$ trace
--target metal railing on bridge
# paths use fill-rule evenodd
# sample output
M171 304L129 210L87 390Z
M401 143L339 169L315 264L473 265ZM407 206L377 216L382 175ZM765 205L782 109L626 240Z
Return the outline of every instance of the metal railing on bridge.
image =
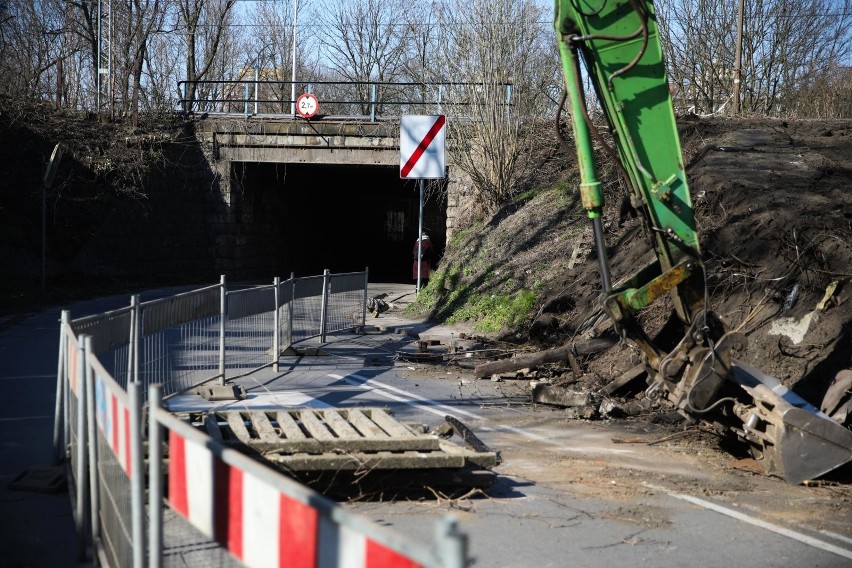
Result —
M312 93L320 102L319 116L328 118L368 120L395 119L404 114L445 114L449 109L470 107L485 100L500 106L512 106L513 98L511 83L431 82L356 82L329 81L302 82L254 79L180 81L178 85L182 96L179 101L180 109L186 112L280 117L293 116L293 84L297 93Z

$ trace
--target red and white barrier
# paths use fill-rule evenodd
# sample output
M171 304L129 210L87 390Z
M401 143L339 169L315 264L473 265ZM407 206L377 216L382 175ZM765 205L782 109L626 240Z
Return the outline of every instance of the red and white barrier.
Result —
M169 429L169 467L168 498L171 506L208 537L214 538L233 555L250 568L282 567L291 568L418 568L422 565L366 536L353 527L337 523L309 505L290 496L252 474L222 461L204 444L183 437Z
M132 467L130 440L130 410L126 402L126 395L115 382L98 372L95 377L95 403L97 423L111 449L127 476L131 477Z
M67 327L67 341L66 345L67 353L67 373L70 390L77 396L79 396L80 374L80 367L81 349L78 341L70 327Z

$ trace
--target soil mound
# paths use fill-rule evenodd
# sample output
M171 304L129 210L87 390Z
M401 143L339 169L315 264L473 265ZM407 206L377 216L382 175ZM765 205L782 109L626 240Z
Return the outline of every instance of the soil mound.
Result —
M852 273L852 121L795 121L708 119L692 117L681 121L681 136L708 279L711 307L731 329L739 329L748 339L748 348L739 358L775 376L817 405L837 371L852 367L852 305L849 301ZM454 238L428 291L438 296L432 312L444 320L466 313L462 306L477 297L519 294L523 290L534 290L537 302L525 321L500 338L516 343L520 350L537 350L567 343L580 344L606 332L608 322L597 306L600 286L591 232L576 197L574 173L568 170L561 184L527 196L508 206L482 226L476 226ZM614 281L634 274L654 257L640 220L631 216L616 196L606 207L605 223ZM583 374L580 387L596 389L641 362L637 348L621 344L580 360ZM641 314L640 318L647 331L659 329L671 314L672 305L666 298ZM567 368L555 372L564 374L564 382L576 382Z

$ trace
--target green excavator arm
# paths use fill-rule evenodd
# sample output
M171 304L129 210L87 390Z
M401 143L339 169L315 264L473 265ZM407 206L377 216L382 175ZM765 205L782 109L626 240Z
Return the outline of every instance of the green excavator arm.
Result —
M671 392L680 381L684 366L683 355L674 365L670 353L658 346L638 324L635 315L664 295L671 295L678 319L694 333L709 335L710 342L720 340L724 331L716 319L706 311L704 274L692 207L653 4L645 0L557 0L555 21L580 169L582 202L591 220L600 264L604 308L621 334L640 346L657 376L661 367L667 372L654 380L663 388L668 381ZM584 65L612 135L616 164L630 192L631 203L642 212L655 249L657 261L653 266L613 286L609 272L605 239L601 219L604 200L595 162L594 143L609 148L589 118L581 74ZM722 377L703 379L702 402L707 402L722 385ZM679 400L680 405L692 405L694 400ZM695 342L691 337L683 348L691 348Z
M746 349L745 336L728 331L707 305L707 286L654 7L650 0L556 0L555 24L579 166L581 200L591 221L601 275L602 307L622 336L642 349L648 373L648 397L666 398L689 418L709 418L726 424L767 466L767 470L796 483L831 470L852 459L852 433L789 392L781 393L775 380L731 358L731 353ZM656 262L637 273L612 284L602 219L604 199L595 161L594 145L611 154L630 193L630 202L642 215L656 254ZM666 294L672 299L676 317L652 338L638 322L637 314ZM581 73L585 69L613 139L611 149L590 119ZM800 446L820 448L804 459Z

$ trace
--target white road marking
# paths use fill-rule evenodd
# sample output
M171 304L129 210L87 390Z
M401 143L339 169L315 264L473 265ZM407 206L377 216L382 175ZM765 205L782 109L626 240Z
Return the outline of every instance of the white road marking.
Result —
M481 416L462 409L453 408L439 403L433 400L354 373L344 376L330 373L328 376L365 389L395 401L404 403L422 410L442 417L449 415L458 419L460 414L475 420L486 420ZM586 446L575 448L563 444L548 437L525 430L509 426L495 425L493 429L511 433L552 446L564 451L587 453L599 453L625 455L634 454L633 450ZM395 395L386 391L392 391L404 396Z
M460 415L464 415L471 419L482 420L483 418L473 413L460 409L456 409L439 403L435 401L372 379L354 373L346 376L335 374L329 374L328 376L368 390L373 391L390 399L408 404L439 415L443 416L448 414L457 418ZM425 404L418 404L414 403L410 400L392 395L382 391L387 390L392 391ZM444 409L444 412L439 412L429 407L435 407Z
M39 416L17 417L6 417L0 418L0 422L13 421L35 420L48 419L52 419L56 418L52 415L41 415Z
M840 534L825 530L820 530L819 532L834 539L842 541L847 543L852 544L852 538Z
M32 379L36 379L51 378L56 379L56 373L52 374L42 374L30 375L8 376L0 376L0 380L11 380Z
M269 393L253 394L245 400L233 401L208 401L198 395L189 393L175 396L165 401L165 407L172 412L202 411L255 410L276 409L284 407L296 407L329 408L329 404L318 400L304 393L295 391L278 391Z
M847 558L852 559L852 550L839 547L816 538L767 522L740 512L693 496L669 492L662 488L653 487L665 491L670 496L716 512L800 542Z

